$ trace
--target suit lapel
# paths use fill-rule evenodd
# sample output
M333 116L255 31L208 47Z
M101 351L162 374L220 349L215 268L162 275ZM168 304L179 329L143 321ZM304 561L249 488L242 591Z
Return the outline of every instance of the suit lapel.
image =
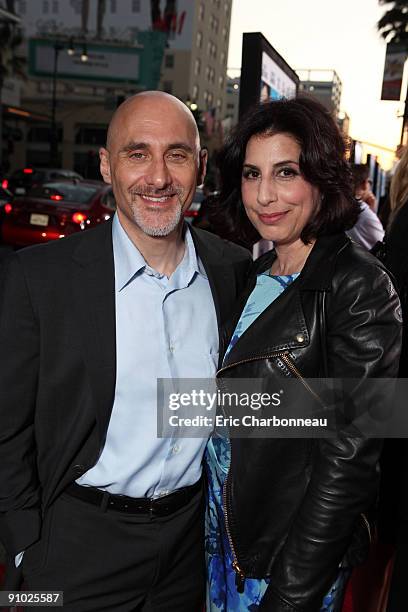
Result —
M224 249L222 244L217 240L213 240L211 235L208 235L191 228L194 243L199 257L206 271L208 278L214 302L217 316L218 330L221 338L222 326L231 314L231 310L236 298L236 280L235 275L231 269L231 265L224 256Z
M72 290L78 324L81 326L85 360L85 366L89 375L91 391L95 405L98 428L101 444L103 445L106 434L114 399L116 376L116 333L115 310L115 288L114 267L111 223L107 222L97 230L86 235L74 253L73 258L75 267L72 282Z

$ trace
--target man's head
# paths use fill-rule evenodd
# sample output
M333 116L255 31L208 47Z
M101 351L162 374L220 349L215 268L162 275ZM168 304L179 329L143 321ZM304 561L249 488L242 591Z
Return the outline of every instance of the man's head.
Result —
M106 148L100 150L100 169L105 182L111 183L117 204L119 217L125 225L150 236L159 237L171 235L179 226L184 212L192 202L197 184L203 181L206 163L206 154L201 152L198 131L194 118L188 108L178 99L164 92L152 91L138 94L128 99L118 107L111 120L108 131Z
M351 169L352 169L354 192L355 196L358 197L365 191L370 190L370 182L369 175L370 173L368 165L362 164L352 164Z

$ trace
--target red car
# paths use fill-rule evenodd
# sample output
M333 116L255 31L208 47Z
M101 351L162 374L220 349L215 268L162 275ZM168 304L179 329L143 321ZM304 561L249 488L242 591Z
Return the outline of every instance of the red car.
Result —
M111 187L104 183L97 181L82 181L74 180L61 180L44 183L33 187L27 195L14 198L5 214L2 226L2 238L4 244L19 247L31 245L65 237L69 235L95 226L111 218L116 210L116 206Z

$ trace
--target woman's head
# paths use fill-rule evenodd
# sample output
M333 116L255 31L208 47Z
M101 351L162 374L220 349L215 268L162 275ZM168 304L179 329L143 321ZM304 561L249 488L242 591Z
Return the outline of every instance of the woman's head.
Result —
M320 235L336 233L352 227L358 218L359 208L353 197L349 164L345 160L345 146L341 135L330 113L317 102L308 98L265 102L253 109L239 124L228 140L219 157L219 162L222 184L220 200L222 214L231 235L249 242L254 241L261 235L276 242L282 239L287 240L297 232L303 242L308 243Z

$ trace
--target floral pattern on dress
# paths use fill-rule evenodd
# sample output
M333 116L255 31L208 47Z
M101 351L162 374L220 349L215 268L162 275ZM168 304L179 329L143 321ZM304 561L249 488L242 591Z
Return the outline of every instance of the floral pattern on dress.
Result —
M244 593L238 593L235 582L236 575L232 565L232 554L226 530L222 496L222 489L230 466L230 446L227 428L214 433L207 446L205 458L208 485L206 519L206 552L208 573L207 612L256 612L270 581L262 579L245 579ZM270 276L264 273L258 276L256 286L248 299L230 342L226 355L239 339L242 334L271 303L297 278L298 274L287 276ZM344 593L350 573L347 569L339 568L339 572L336 580L323 600L320 612L341 612Z

